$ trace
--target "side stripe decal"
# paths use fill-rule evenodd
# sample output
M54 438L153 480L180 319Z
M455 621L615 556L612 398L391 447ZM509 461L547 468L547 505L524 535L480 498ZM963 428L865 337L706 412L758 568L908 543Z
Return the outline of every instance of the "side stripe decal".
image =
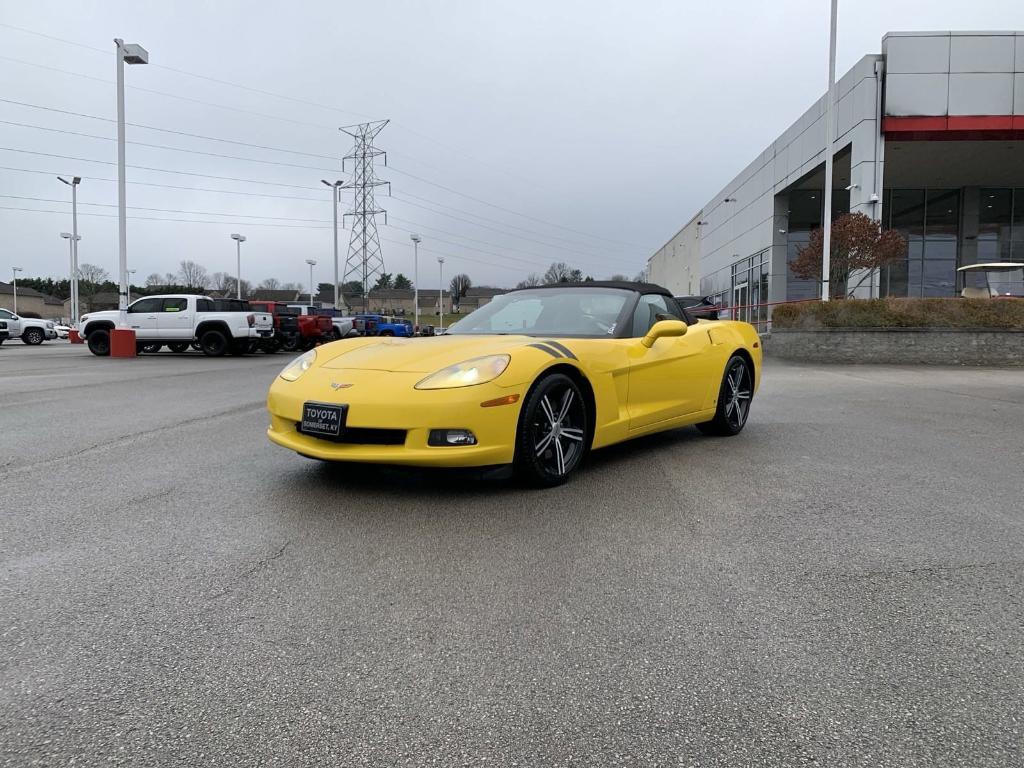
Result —
M553 357L561 359L562 355L557 351L549 347L544 344L538 343L533 343L526 345L543 351L547 353Z
M545 343L564 353L568 357L574 359L578 359L574 353L564 345L556 341L552 340L545 340L544 344Z

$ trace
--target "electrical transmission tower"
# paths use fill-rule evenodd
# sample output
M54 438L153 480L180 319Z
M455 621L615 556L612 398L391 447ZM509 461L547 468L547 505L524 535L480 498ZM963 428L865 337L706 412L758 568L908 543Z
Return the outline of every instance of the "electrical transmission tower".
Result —
M375 200L375 187L388 185L390 195L390 182L378 180L375 174L375 158L382 155L386 166L386 152L374 147L374 139L389 121L383 120L344 127L340 129L355 139L352 153L343 158L343 172L346 160L354 163L352 179L341 187L354 189L354 207L343 215L353 217L350 241L345 264L343 282L357 280L362 284L363 308L367 312L368 290L372 279L384 272L384 263L375 218L376 214L384 214L387 224L387 211L377 207Z

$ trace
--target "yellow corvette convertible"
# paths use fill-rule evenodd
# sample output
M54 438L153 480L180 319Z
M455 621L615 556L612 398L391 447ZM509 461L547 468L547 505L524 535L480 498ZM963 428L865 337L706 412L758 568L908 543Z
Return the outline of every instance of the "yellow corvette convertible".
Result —
M268 392L269 439L306 457L332 461L451 467L511 466L530 483L547 486L561 484L579 466L587 451L658 431L694 424L707 435L735 435L743 429L760 376L762 352L755 328L743 322L692 320L664 288L642 283L592 282L523 289L501 295L451 326L446 335L411 339L372 337L346 339L324 345L297 358L283 370Z

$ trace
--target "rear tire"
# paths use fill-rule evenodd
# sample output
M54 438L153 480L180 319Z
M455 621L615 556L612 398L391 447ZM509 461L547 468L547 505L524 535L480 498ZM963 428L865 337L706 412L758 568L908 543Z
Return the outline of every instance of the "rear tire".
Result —
M741 432L748 417L753 394L753 376L749 363L739 355L734 355L727 363L720 388L715 416L713 420L695 425L704 434L710 436L734 436Z
M29 328L24 331L21 338L24 344L32 346L39 345L44 341L44 335L43 331L37 328Z
M199 345L201 350L205 355L215 357L223 356L227 350L228 346L228 342L226 336L220 331L214 330L205 331L199 341Z
M187 352L190 346L189 342L173 342L168 344L168 347L171 352L179 354Z
M590 428L588 407L580 388L572 378L556 373L540 379L529 392L521 410L516 436L515 469L520 478L529 484L540 487L552 487L564 483L579 466L589 447Z
M97 356L109 356L110 352L110 335L108 330L104 329L98 329L90 333L87 338L87 345L91 353Z

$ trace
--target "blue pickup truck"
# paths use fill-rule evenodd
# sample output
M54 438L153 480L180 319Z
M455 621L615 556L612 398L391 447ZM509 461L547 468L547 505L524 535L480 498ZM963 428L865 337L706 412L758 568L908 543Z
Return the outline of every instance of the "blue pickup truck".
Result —
M412 323L405 319L375 314L357 314L355 318L355 327L363 336L385 336L410 337L414 336Z

